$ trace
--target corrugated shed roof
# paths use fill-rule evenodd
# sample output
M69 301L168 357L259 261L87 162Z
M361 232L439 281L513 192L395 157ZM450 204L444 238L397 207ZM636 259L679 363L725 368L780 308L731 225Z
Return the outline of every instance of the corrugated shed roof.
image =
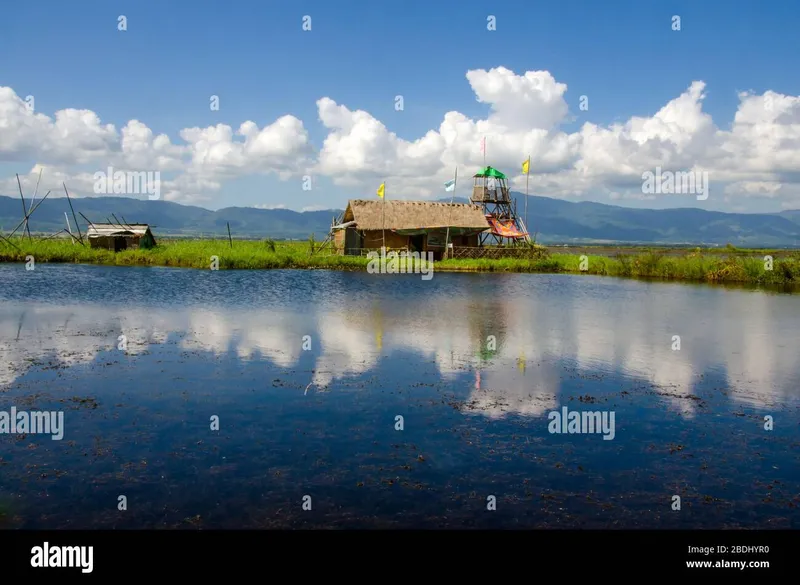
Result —
M149 229L149 224L128 224L124 225L112 224L99 224L95 223L87 228L87 237L100 237L117 236L132 235L143 236Z
M451 228L463 228L479 230L490 229L481 207L472 204L390 200L350 200L344 215L343 222L355 221L359 230L379 230L383 229L396 230Z

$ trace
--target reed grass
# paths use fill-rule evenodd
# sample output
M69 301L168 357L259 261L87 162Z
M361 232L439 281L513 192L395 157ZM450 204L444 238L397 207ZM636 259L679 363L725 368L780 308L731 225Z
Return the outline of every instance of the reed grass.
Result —
M558 253L558 247L538 258L524 259L452 259L435 263L434 271L579 273L623 277L708 282L720 282L781 285L800 284L800 252L772 250L739 250L729 247L725 256L716 250L696 249L642 249L638 253L611 256ZM0 239L0 262L25 262L29 255L38 263L82 263L127 266L159 266L207 269L212 266L212 257L217 257L219 269L313 269L366 270L369 260L365 257L331 255L325 252L309 253L313 242L285 242L270 240L234 240L232 248L227 239L209 240L160 240L158 246L150 250L127 250L116 253L91 248L60 239L34 240L15 238L12 245ZM782 256L773 258L771 271L764 257L779 252Z

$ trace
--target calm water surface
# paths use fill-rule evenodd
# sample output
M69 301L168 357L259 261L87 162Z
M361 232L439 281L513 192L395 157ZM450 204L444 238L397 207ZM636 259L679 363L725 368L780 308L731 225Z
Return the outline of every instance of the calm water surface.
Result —
M59 442L44 434L0 434L0 525L25 528L445 527L800 528L800 295L566 275L438 274L428 282L417 276L317 271L202 271L162 268L37 265L33 272L20 265L0 265L0 409L64 411L64 437ZM600 433L550 433L549 413L567 411L614 413L613 440ZM303 496L310 496L311 510L303 510ZM120 495L127 498L127 510L119 510Z

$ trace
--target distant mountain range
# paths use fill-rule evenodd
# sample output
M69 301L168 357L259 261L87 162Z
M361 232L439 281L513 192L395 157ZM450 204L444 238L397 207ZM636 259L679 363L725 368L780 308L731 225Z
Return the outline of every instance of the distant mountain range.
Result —
M529 195L528 208L528 227L532 233L538 230L537 241L548 244L567 243L581 244L600 243L719 245L730 243L739 247L800 247L800 209L771 214L743 214L715 212L692 208L661 210L634 209L592 202L572 202ZM170 202L114 197L72 198L76 213L81 212L92 222L105 223L114 213L120 221L151 224L155 235L227 237L226 223L230 223L232 236L242 238L306 239L313 233L318 242L326 237L333 218L341 214L341 210L298 212L282 209L266 209L231 207L216 211ZM73 231L74 224L66 197L46 199L31 217L30 231L53 233L66 227L64 212L68 213ZM22 219L22 206L19 198L0 196L0 233L7 235ZM520 213L524 206L524 195L514 193ZM85 232L86 222L78 215L81 230Z

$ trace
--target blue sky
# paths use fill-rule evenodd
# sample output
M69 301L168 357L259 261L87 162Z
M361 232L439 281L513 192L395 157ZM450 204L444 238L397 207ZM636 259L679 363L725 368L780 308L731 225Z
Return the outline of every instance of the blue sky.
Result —
M365 110L401 139L413 142L439 127L446 112L455 110L473 119L486 118L490 105L477 102L465 72L504 66L518 75L543 70L568 87L563 97L574 119L560 126L563 132L576 133L585 122L605 126L637 116L649 117L686 90L694 80L706 82L703 108L721 131L730 130L742 91L800 96L800 78L795 71L800 50L800 4L788 2L682 1L539 2L535 1L395 2L356 1L324 2L169 2L162 0L57 2L32 0L3 6L0 22L0 85L12 88L20 98L35 95L36 111L51 117L65 107L91 110L118 129L134 118L180 145L180 129L226 124L235 129L247 119L262 127L289 113L302 121L313 149L319 150L329 132L320 122L316 100L327 97L351 110ZM348 198L374 196L374 185L336 186L331 177L316 173L312 191L302 191L300 178L242 174L229 180L201 206L212 208L255 205L284 206L292 209L341 207ZM713 196L701 205L712 210L780 211L779 198L743 197L731 202ZM606 194L589 190L578 198L641 207L702 206L687 199L610 200ZM0 159L0 173L5 179L46 160L46 155ZM209 110L210 95L220 96L220 111ZM117 16L126 15L128 31L117 31ZM497 17L497 31L487 31L487 15ZM589 97L588 112L577 108L581 94ZM312 17L312 31L302 31L302 16ZM681 31L671 30L671 16L681 16ZM404 111L395 111L395 95L404 96ZM487 161L511 172L492 160L492 142L488 143ZM475 169L465 160L463 174ZM431 183L441 185L438 174Z

